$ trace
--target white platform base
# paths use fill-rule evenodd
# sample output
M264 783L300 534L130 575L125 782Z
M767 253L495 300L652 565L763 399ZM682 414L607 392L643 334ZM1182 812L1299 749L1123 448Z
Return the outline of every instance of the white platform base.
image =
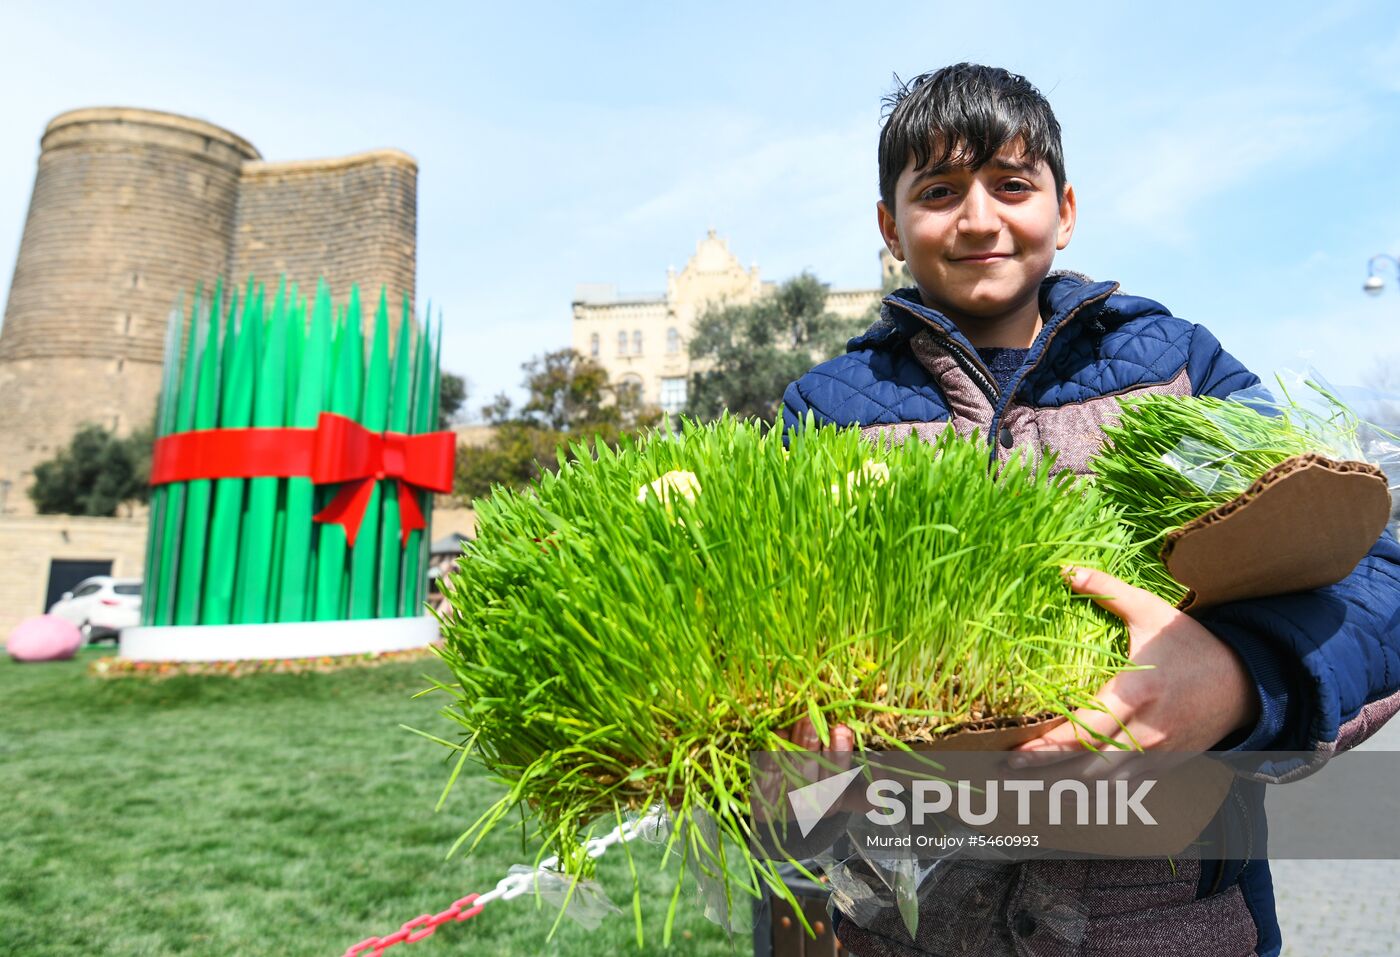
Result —
M144 626L124 629L119 636L119 656L136 661L226 661L235 660L304 658L386 652L425 647L439 638L438 620L426 615L400 618L288 623L190 626Z

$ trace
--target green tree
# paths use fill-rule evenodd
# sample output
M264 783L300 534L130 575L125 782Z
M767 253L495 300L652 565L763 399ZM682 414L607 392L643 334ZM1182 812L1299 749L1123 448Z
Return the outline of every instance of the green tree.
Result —
M123 502L148 500L152 447L152 435L149 429L138 430L128 437L120 438L98 426L89 425L76 432L69 444L52 458L34 467L35 480L29 494L38 512L45 514L62 514L112 517Z
M779 414L783 389L816 363L840 353L846 340L865 328L865 319L844 319L826 310L826 285L805 272L752 303L707 308L697 320L689 348L690 359L700 369L692 374L686 413L704 420L716 418L726 410L741 417L755 417L772 424Z
M454 420L456 415L468 398L469 392L466 380L462 377L447 371L442 371L440 380L438 430L448 429Z
M528 399L517 409L507 395L501 394L481 410L485 421L493 427L492 441L483 448L462 448L458 455L455 494L467 500L489 494L491 486L523 487L547 470L556 470L561 447L565 456L573 455L568 447L580 443L591 449L598 441L614 447L622 436L638 433L659 420L659 411L642 403L634 391L612 384L602 366L570 349L548 352L523 364Z
M541 428L563 433L604 431L614 438L618 429L634 425L641 407L629 390L616 388L610 381L606 370L596 362L571 349L564 349L546 353L522 365L529 397L522 410L521 418Z
M893 271L882 275L880 294L870 305L855 324L856 331L853 335L862 332L881 317L883 298L899 289L915 286L915 282L908 270L907 264L901 261Z

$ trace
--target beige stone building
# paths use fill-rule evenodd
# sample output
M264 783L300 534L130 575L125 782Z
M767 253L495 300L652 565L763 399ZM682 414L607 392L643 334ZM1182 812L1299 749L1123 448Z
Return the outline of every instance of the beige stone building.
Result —
M380 150L326 160L267 162L245 138L203 120L136 108L93 108L66 112L50 122L42 135L34 185L0 333L0 638L21 618L41 612L65 575L107 568L116 575L140 575L145 520L35 516L27 492L35 465L66 445L77 428L90 422L123 434L152 419L158 394L168 316L179 299L218 276L274 284L281 274L307 291L323 276L340 300L354 283L371 296L383 285L393 301L415 292L417 162L399 150Z
M632 384L640 390L643 398L669 412L677 412L685 405L687 384L692 368L687 348L695 320L709 304L747 304L777 285L761 279L757 265L745 267L713 229L697 243L695 253L680 271L667 269L665 293L646 295L621 295L612 284L580 284L573 299L572 347L599 362L616 382ZM850 319L862 315L882 295L879 287L866 289L829 291L826 305L831 312ZM901 265L882 249L880 258L882 281L895 274Z

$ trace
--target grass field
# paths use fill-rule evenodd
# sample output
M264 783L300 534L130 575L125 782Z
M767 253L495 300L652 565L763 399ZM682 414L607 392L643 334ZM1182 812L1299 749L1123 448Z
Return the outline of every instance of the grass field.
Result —
M443 858L464 826L501 791L482 775L465 772L441 814L432 810L450 769L442 762L447 750L399 728L400 723L451 737L436 694L413 700L429 672L445 679L447 671L435 659L325 674L103 681L86 676L85 666L96 654L85 651L72 663L0 666L0 953L22 955L338 955L366 936L388 934L409 918L441 910L468 891L488 891L511 865L533 859L516 832L498 834L471 857ZM466 924L445 925L431 939L390 949L392 956L658 954L672 871L659 873L660 849L634 844L639 869L650 891L644 906L646 947L635 946L626 856L617 851L604 858L600 876L621 912L590 933L566 919L551 941L552 911L538 911L530 897L496 904ZM697 955L750 954L748 935L730 936L704 919L693 895L682 901L671 952Z

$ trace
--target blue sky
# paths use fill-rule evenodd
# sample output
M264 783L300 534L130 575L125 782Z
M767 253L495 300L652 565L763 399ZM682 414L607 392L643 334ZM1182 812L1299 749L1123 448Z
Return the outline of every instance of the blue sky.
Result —
M1400 292L1393 273L1384 297L1361 295L1368 257L1400 249L1400 26L1387 3L1134 4L1036 3L883 5L773 3L409 4L400 12L385 4L26 3L7 0L0 14L0 263L8 284L27 208L41 131L52 115L83 105L132 105L196 115L245 135L270 160L331 156L384 146L402 147L420 162L418 295L445 310L444 366L470 379L473 406L519 383L519 365L535 353L569 343L570 299L578 282L612 282L629 291L660 290L667 265L681 266L709 226L772 280L809 270L837 287L870 287L878 281L875 152L880 97L902 76L967 58L1023 72L1049 96L1065 131L1066 168L1080 200L1079 231L1057 264L1113 280L1209 327L1256 372L1313 364L1337 384L1359 382L1386 356L1400 365Z

